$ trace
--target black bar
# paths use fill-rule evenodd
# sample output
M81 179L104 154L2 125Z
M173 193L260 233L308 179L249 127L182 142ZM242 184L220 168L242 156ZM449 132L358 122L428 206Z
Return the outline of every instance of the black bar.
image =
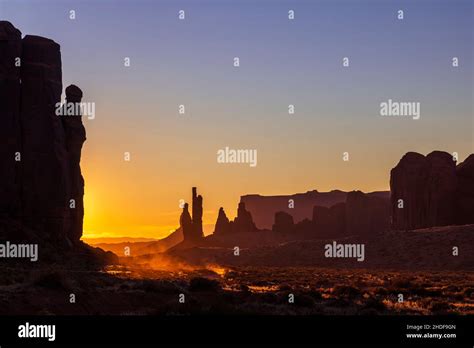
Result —
M318 344L349 344L353 346L357 344L381 344L427 346L440 345L472 347L474 342L474 316L312 316L305 317L297 316L268 317L264 316L175 316L161 317L151 316L147 317L139 316L68 316L2 316L0 320L0 344L2 348L10 345L23 344L29 346L37 343L43 345L73 344L124 345L136 346L142 344L204 345L243 344L273 345ZM457 338L444 338L440 339L428 338L407 338L406 333L416 333L417 331L407 330L407 325L455 325L457 329L430 331L441 333L455 333ZM26 323L39 325L54 324L56 336L54 342L49 342L47 338L18 338L19 326Z

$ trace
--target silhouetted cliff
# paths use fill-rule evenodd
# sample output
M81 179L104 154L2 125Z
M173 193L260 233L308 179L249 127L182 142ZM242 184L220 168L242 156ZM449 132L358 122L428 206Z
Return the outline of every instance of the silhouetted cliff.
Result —
M441 226L474 223L474 155L469 156L466 161L457 166L452 156L445 152L435 151L425 156L412 152L407 153L392 170L390 179L391 195L392 227L396 229L414 229Z
M271 229L274 222L275 213L280 212L285 212L289 214L293 217L295 223L301 222L305 219L311 220L313 216L313 210L314 206L327 207L331 207L338 203L342 203L346 201L348 192L338 190L334 190L329 192L319 192L314 190L304 193L300 193L291 195L269 196L265 196L253 194L241 196L241 202L245 203L246 209L251 213L257 228L264 229ZM390 192L386 191L367 193L367 195L389 199Z
M0 239L14 241L38 242L47 250L47 245L55 247L57 252L85 247L80 240L82 235L84 182L80 167L81 149L86 138L80 115L66 116L62 117L56 114L56 106L60 105L62 90L62 78L60 46L50 39L28 35L21 40L21 33L10 22L0 21L0 134L2 141L0 152ZM77 86L71 85L66 90L66 101L70 103L80 103L82 98L82 92Z

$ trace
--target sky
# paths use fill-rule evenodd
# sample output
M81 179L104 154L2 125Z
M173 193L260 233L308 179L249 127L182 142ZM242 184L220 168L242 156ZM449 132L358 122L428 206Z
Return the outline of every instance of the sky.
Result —
M204 221L206 233L212 232L219 207L223 207L230 218L234 217L240 196L253 193L265 195L290 194L312 190L327 191L334 189L372 191L389 189L389 173L406 151L415 151L426 154L434 150L457 152L461 161L474 151L473 132L473 46L474 0L371 1L365 0L189 0L126 0L0 0L0 19L12 22L22 33L49 37L61 45L64 88L73 82L84 91L84 102L96 103L95 119L84 118L87 135L81 162L85 185L84 237L124 236L162 238L179 226L180 200L191 201L191 186L197 186L204 199ZM380 103L389 101L420 102L421 118L380 116ZM216 162L217 150L225 148L257 150L257 166ZM459 58L459 67L452 67L452 57ZM179 10L185 10L185 20L178 19ZM295 105L295 114L288 114L289 104ZM178 114L179 105L185 105L185 115ZM294 20L287 19L289 9L295 12ZM349 57L349 67L343 67L343 57ZM399 9L404 11L403 21L397 18ZM234 67L234 57L239 57L240 67ZM130 161L124 161L124 152L130 152ZM342 160L344 152L349 153L349 161ZM75 11L76 19L70 19L70 10ZM126 57L130 58L130 66L123 65Z

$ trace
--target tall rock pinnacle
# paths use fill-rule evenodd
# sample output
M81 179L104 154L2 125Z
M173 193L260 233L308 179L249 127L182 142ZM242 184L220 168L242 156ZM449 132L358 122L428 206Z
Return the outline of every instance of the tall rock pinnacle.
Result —
M50 39L28 35L21 40L21 34L10 22L0 21L0 134L5 145L0 149L0 214L7 226L13 222L32 231L42 240L48 240L56 245L70 247L79 242L82 234L84 182L79 165L82 145L85 140L85 132L80 115L61 117L57 115L56 108L61 99L62 89L62 78L60 46ZM83 93L77 86L69 86L66 91L67 102L80 102ZM9 228L5 228L1 235L12 240L21 237Z
M184 241L189 242L196 242L200 240L204 237L202 225L203 205L203 200L201 195L198 196L196 187L192 187L192 218L188 211L189 207L188 203L185 203L180 219L180 225L183 231Z
M218 216L216 221L214 234L219 235L226 235L230 233L231 231L231 227L230 222L222 206L219 210Z
M202 224L203 208L203 199L201 195L197 195L197 188L193 186L192 191L192 209L193 231L193 238L198 239L204 237Z

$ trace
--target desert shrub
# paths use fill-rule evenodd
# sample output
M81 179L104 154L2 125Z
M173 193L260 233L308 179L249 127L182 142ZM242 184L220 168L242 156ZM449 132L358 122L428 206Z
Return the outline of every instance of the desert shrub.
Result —
M322 300L322 295L319 291L313 290L312 290L308 292L308 295L312 297L313 299L317 301Z
M444 290L450 292L454 292L452 293L460 291L460 287L458 286L452 285L447 286Z
M206 278L199 277L195 277L190 280L189 286L189 290L193 292L216 292L220 290L221 289L220 284L218 281Z
M449 303L440 301L433 301L429 307L429 308L432 313L442 314L447 312L451 309L451 305Z
M32 281L32 285L49 289L58 290L69 290L73 288L72 283L66 276L65 273L57 270L50 271L41 271L35 274L34 275Z
M286 284L283 284L279 286L279 290L282 291L291 291L292 289L290 285Z
M386 310L386 307L384 303L379 299L374 297L371 297L367 299L364 304L364 309L372 309L377 311L382 312Z
M343 298L331 298L323 303L330 307L348 307L352 304L349 301Z
M169 281L163 280L146 279L141 282L140 287L140 288L146 292L153 292L171 294L177 293L179 290L176 285Z
M358 313L359 315L368 316L375 316L380 315L380 312L377 310L373 308L362 308Z
M463 291L465 297L470 298L474 297L474 288L468 288L464 289L464 293Z
M442 292L439 290L432 289L428 289L417 285L415 283L412 289L409 289L409 292L415 295L428 297L437 297L442 295Z
M248 293L250 292L250 288L246 285L245 284L241 284L239 287L240 291L245 292L243 293Z
M310 307L314 306L315 302L313 298L310 296L306 294L297 294L295 297L295 304L300 307Z
M380 287L379 287L375 289L374 293L378 295L385 295L389 294L389 292L386 288Z
M278 297L275 293L270 292L266 292L262 294L261 293L260 300L265 303L276 304L280 301Z
M345 285L341 285L335 287L332 292L333 295L339 297L345 297L350 299L354 299L360 296L361 294L360 290L354 287Z
M411 279L405 278L401 278L394 280L392 283L393 287L400 288L408 289L413 287L414 285L414 284Z
M120 284L119 288L122 290L130 290L131 288L129 284L125 282L121 284Z

